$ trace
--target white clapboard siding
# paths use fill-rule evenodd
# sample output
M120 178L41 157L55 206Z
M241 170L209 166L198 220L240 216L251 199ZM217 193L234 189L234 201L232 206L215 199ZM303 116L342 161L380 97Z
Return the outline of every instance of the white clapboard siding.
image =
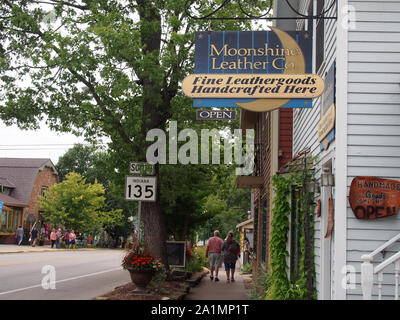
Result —
M306 147L310 147L311 149L312 156L317 156L320 162L326 154L324 151L321 155L320 146L318 139L318 123L320 119L320 110L321 98L318 98L313 101L313 109L294 109L293 120L293 156ZM324 48L325 63L320 73L322 76L330 68L335 58L336 52L336 21L332 20L325 20L324 31L325 31ZM321 230L320 218L316 217L314 225L314 258L316 275L315 284L318 296L320 296L321 282L321 233L325 233L325 230ZM316 169L316 177L319 178L320 174L320 168L317 164ZM328 153L335 148L335 142L333 142L329 148ZM334 9L327 15L334 15ZM331 278L333 279L333 269Z
M347 179L348 189L354 176L375 176L400 180L400 23L400 1L359 1L348 1L355 8L356 20L356 28L348 31L348 132ZM347 264L354 266L356 273L356 289L347 289L347 300L362 299L360 279L361 255L369 253L400 232L400 215L369 221L357 220L348 205L347 214ZM393 299L394 287L394 281L393 270L389 268L385 273L383 285L383 299ZM386 252L386 257L391 255L400 249L400 244L396 243ZM384 259L379 253L373 261L380 262ZM373 299L377 299L377 289L375 284L373 291Z

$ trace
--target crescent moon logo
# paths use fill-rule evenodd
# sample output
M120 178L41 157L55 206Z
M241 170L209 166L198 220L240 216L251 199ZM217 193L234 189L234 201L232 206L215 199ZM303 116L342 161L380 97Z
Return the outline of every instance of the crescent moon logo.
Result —
M271 27L272 31L277 35L281 43L284 48L289 48L297 50L301 54L293 56L291 55L285 57L285 61L286 65L292 65L295 67L291 69L285 69L284 74L305 74L305 61L303 53L296 41L287 33L277 28ZM258 99L253 101L247 102L234 102L239 106L244 109L251 111L257 112L261 112L270 111L278 108L288 103L292 99Z

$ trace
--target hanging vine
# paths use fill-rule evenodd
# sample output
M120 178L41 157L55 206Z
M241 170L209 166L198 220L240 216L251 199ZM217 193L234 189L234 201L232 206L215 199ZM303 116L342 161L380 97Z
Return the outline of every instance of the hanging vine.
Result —
M271 250L269 279L270 285L267 292L267 299L277 299L281 300L296 299L315 299L315 283L314 246L313 242L314 228L314 194L311 189L311 185L313 181L313 168L312 164L314 160L310 157L304 156L303 159L298 159L294 167L290 168L290 171L284 174L277 174L272 177L272 183L275 190L274 207L272 211L272 225L270 246ZM300 191L296 202L298 211L300 215L299 227L301 231L300 244L300 263L297 279L293 282L289 281L287 260L289 253L287 249L290 228L291 194L294 186Z

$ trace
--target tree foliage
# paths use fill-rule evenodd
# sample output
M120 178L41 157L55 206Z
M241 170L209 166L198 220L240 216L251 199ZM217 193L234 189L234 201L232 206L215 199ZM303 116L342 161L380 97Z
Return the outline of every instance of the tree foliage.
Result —
M213 183L218 186L211 195L207 198L204 206L204 210L211 219L207 224L202 226L207 228L210 234L215 230L219 230L222 237L225 237L229 231L233 231L237 239L239 239L239 234L236 225L248 219L248 212L250 209L250 189L236 189L236 176L233 167L229 167L227 174L223 175L220 174L213 177Z
M137 207L136 203L128 202L124 200L124 189L125 185L119 185L115 183L116 172L110 164L110 155L105 151L98 150L97 146L89 145L76 144L60 157L56 165L57 170L62 181L70 172L75 172L86 178L87 182L93 183L97 181L103 185L105 201L104 204L107 211L111 211L118 208L121 212L116 218L115 223L105 223L103 227L112 238L116 240L121 236L126 239L134 230L133 222L128 219L137 213Z
M188 18L184 12L185 0L134 0L62 1L57 0L43 1L29 0L17 1L5 0L0 2L0 118L7 124L16 124L21 128L37 128L40 121L45 120L48 126L55 130L80 134L93 141L106 137L110 140L109 147L112 165L120 171L115 181L116 185L122 185L130 160L145 161L146 144L145 137L148 130L154 128L164 128L170 118L194 120L194 113L186 117L192 109L190 100L179 91L180 82L193 68L194 30L234 30L248 28L250 23L239 21L196 20ZM146 243L151 253L161 258L166 263L165 231L164 226L165 219L159 200L154 203L143 203ZM198 10L203 15L214 10L211 2L204 0ZM240 15L239 8L227 6L228 13L235 11ZM155 172L159 177L159 166Z
M53 225L61 225L85 233L96 234L103 226L119 224L122 219L120 210L105 211L105 206L104 187L98 183L86 183L86 179L79 174L74 172L68 174L64 181L49 188L41 198L40 209L43 210L42 216L44 220Z

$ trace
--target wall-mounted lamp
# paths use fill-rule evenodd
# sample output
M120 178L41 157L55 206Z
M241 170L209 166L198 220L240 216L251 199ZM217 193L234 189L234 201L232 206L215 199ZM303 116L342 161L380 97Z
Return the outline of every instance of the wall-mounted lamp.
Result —
M328 172L323 172L321 175L321 186L333 186L335 185L334 176L332 173Z
M317 194L320 194L321 190L320 192L320 186L318 182L319 181L313 180L312 180L309 185L310 187L310 192Z

